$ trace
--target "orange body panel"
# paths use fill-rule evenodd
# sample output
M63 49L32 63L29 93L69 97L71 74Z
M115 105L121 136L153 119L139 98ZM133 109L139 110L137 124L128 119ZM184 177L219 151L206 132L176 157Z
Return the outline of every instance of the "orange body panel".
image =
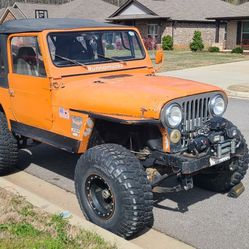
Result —
M86 68L79 66L74 66L63 68L56 67L52 62L47 44L47 35L51 32L58 32L55 30L51 31L47 30L36 34L32 33L12 35L9 37L8 52L9 66L10 70L9 75L9 86L12 93L11 97L8 89L0 89L0 101L9 119L13 120L49 131L67 137L76 139L81 142L79 152L83 152L87 149L87 145L90 138L94 120L89 120L89 115L83 113L75 112L70 109L93 113L101 114L128 120L159 119L162 107L168 102L174 99L206 92L220 91L219 88L205 84L176 78L155 76L151 61L147 52L145 58L141 60L128 61L124 64L116 62L94 65L90 65ZM14 74L12 68L10 45L11 37L16 36L31 36L37 35L38 36L41 49L47 74L47 78L41 78ZM80 132L75 134L72 124L72 117L75 117L75 123L80 122ZM113 27L109 28L74 29L76 31L81 30L112 30L118 28ZM137 29L129 27L120 27L119 30L132 29L138 33ZM169 148L164 140L165 151L169 151ZM166 140L167 134L162 131Z
M9 129L11 129L10 122L10 120L15 120L14 115L11 108L10 99L9 89L1 88L0 86L0 103L4 111L7 118L8 124Z
M63 80L64 88L58 90L54 97L54 104L59 106L60 105L74 109L87 111L100 114L135 117L138 118L146 118L159 119L161 110L164 105L171 100L195 94L219 90L218 88L195 82L168 77L150 76L139 74L127 76L125 79L124 77L111 79L96 78L96 75L84 79L85 76L74 78L66 78ZM103 82L101 83L95 83L96 80Z
M15 120L32 126L48 130L52 128L52 111L51 94L49 86L50 84L48 78L41 78L37 77L29 76L14 74L9 74L9 85L11 92L13 90L10 102L11 104L11 108L14 114Z

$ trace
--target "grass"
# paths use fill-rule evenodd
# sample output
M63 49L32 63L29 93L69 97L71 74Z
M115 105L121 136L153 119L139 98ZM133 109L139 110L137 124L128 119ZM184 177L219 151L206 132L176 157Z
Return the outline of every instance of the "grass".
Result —
M106 242L96 234L70 225L67 220L63 219L60 215L51 215L39 209L34 207L23 198L19 196L15 196L0 188L0 249L78 249L82 248L87 249L116 249L116 246L111 245Z
M162 66L158 65L155 65L156 68L160 66L160 72L168 71L177 70L196 67L205 66L216 64L228 63L232 62L236 62L240 61L249 60L249 55L238 54L226 53L212 53L205 51L201 52L181 51L165 51L165 60L163 65ZM153 51L149 51L149 53L152 59L153 64L155 64L154 57L155 52Z

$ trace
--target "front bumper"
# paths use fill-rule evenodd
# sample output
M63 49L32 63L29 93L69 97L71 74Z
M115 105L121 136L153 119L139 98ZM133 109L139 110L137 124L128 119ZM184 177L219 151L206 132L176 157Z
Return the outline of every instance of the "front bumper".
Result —
M208 155L203 156L199 158L190 158L182 155L174 154L167 154L162 152L156 151L154 151L153 156L156 162L162 165L166 165L175 168L179 169L179 172L184 175L188 175L209 167L213 166L225 161L230 160L230 158L234 155L228 155L217 160L215 164L213 162L214 158L212 156Z

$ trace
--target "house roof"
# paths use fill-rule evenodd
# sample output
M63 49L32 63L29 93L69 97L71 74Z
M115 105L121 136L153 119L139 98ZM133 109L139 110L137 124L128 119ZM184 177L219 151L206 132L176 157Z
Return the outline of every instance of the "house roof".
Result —
M26 32L37 32L45 30L75 29L79 28L92 27L114 27L119 26L113 24L97 22L92 20L81 19L59 18L49 18L45 19L25 19L8 21L1 25L0 26L0 33L8 34Z
M245 3L237 6L231 11L229 11L225 13L221 13L217 15L212 15L207 19L220 19L224 20L235 19L249 19L249 2L247 2Z
M8 8L1 9L0 12L0 22L1 24L3 19L4 21L4 18L9 14L7 13L11 13L16 19L21 19L25 18L25 17L19 9L12 7L6 7Z
M17 8L12 7L8 7L7 10L9 10L17 19L21 19L25 18L25 15Z
M57 17L58 8L61 8L57 5L45 4L34 4L17 2L13 5L13 9L14 8L18 10L22 13L25 18L35 18L35 11L38 10L44 10L48 11L49 17L54 18L52 17Z
M142 9L146 14L153 16L168 17L173 20L184 21L208 21L206 18L215 15L222 15L226 13L232 13L238 11L236 6L233 5L220 0L160 0L130 0L119 8L115 13L110 16L109 20L114 20L123 19L125 15L123 14L127 8L132 5L136 5L137 7ZM148 9L155 14L150 14L145 10Z
M47 10L49 18L81 18L92 19L98 21L103 21L115 11L117 10L117 7L109 3L103 1L97 0L74 0L74 1L67 3L59 5L45 4L39 4L21 3L17 2L12 6L21 13L26 18L35 18L35 10Z
M35 10L44 10L48 11L48 18L84 18L91 19L102 22L107 20L112 21L137 20L146 19L169 19L179 21L191 21L204 22L211 21L215 19L249 19L249 2L236 6L221 0L142 0L129 0L119 8L111 4L101 0L73 0L75 1L60 5L22 3L16 2L13 6L4 9L0 9L0 24L9 11L14 15L16 19L31 18L35 18ZM125 11L134 5L137 9L139 13L134 12L130 13Z
M6 8L1 8L0 11L0 18L4 12L5 12Z
M59 10L61 13L63 17L84 18L93 19L99 21L105 21L112 13L116 11L118 7L104 1L96 0L74 0L74 1L61 5L60 10Z

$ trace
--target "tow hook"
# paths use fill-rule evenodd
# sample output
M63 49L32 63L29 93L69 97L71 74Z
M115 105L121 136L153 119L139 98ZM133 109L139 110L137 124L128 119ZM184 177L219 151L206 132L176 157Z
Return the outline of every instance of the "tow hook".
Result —
M192 189L193 187L193 180L192 176L183 176L181 180L182 181L182 185L183 189L187 191L188 190Z

